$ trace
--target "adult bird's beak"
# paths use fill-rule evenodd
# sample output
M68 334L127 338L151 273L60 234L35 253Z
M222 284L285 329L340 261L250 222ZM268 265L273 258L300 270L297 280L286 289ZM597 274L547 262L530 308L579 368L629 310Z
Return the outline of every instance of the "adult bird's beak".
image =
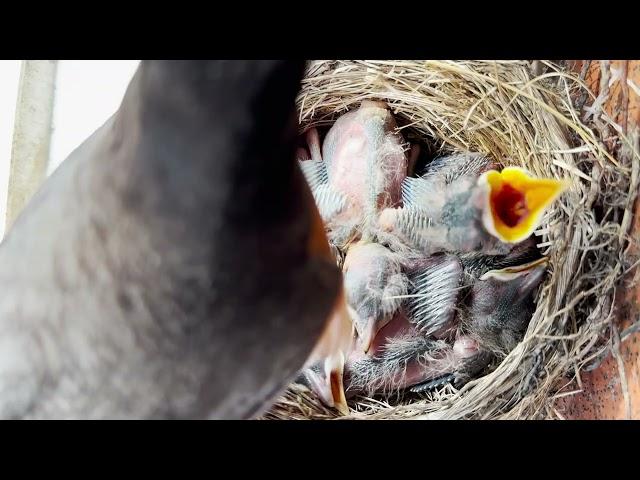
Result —
M544 178L535 178L523 169L516 167L507 167L500 172L493 170L483 173L478 180L478 186L482 187L483 197L483 224L487 231L505 243L517 243L529 237L538 226L547 207L551 205L567 188L568 182L560 180Z
M336 408L342 415L347 415L349 411L345 395L343 379L345 359L349 352L353 341L353 325L343 292L341 293L325 330L308 360L306 367L323 361L324 378L312 372L308 372L312 377L307 376L314 389L327 405Z
M306 363L305 368L320 362L324 364L324 378L313 378L312 382L327 404L335 408L344 415L349 413L344 390L343 379L344 364L352 345L354 334L354 328L347 304L343 286L341 287L325 328ZM313 213L309 248L310 254L324 258L335 264L335 260L324 231L324 226L311 196L309 194L309 207Z

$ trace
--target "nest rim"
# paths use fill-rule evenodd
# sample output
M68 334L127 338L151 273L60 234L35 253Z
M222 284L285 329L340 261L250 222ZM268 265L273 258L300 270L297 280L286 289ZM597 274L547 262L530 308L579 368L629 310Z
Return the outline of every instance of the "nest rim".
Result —
M619 133L624 154L611 153L598 133L573 106L577 94L586 92L595 106L599 101L579 78L558 64L543 62L545 72L536 75L528 61L398 61L310 61L297 103L301 130L329 125L339 116L365 100L384 101L389 107L405 138L428 138L436 153L474 151L491 156L501 163L523 167L535 174L568 180L571 184L566 194L549 209L536 233L543 254L549 258L549 273L538 292L536 309L523 340L487 374L457 389L447 385L416 400L358 398L345 418L325 407L303 387L293 384L264 418L277 419L473 419L561 418L554 401L569 393L567 388L583 369L601 357L608 347L603 339L612 320L615 290L631 261L623 253L628 242L628 207L636 198L639 157L632 140ZM615 130L615 125L603 112L602 116Z

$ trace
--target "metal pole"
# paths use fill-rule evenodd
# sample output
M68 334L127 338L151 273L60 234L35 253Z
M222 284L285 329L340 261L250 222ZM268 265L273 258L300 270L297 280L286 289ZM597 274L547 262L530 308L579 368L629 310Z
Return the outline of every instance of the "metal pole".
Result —
M57 60L30 60L22 62L18 92L12 148L7 201L6 228L8 230L25 205L40 186L47 174L52 127L52 120Z

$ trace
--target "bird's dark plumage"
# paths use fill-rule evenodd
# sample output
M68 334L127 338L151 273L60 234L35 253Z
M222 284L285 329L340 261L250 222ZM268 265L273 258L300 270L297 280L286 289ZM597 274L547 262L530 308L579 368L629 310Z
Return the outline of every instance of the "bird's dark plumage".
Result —
M309 189L294 157L296 122L294 103L304 68L304 62L266 61L144 61L134 77L118 111L62 164L27 206L0 247L0 418L246 418L261 413L301 368L327 325L327 319L339 301L341 285L340 273L331 257Z

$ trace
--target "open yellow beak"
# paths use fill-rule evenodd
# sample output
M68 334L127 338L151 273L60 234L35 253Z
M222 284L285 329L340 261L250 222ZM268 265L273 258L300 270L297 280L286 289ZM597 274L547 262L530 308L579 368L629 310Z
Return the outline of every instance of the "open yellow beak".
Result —
M490 233L506 243L517 243L528 238L539 225L546 208L552 204L566 189L569 184L565 181L544 178L540 179L532 177L529 173L519 167L507 167L500 172L492 170L486 172L478 179L478 185L484 189L486 203L483 212L483 225Z

